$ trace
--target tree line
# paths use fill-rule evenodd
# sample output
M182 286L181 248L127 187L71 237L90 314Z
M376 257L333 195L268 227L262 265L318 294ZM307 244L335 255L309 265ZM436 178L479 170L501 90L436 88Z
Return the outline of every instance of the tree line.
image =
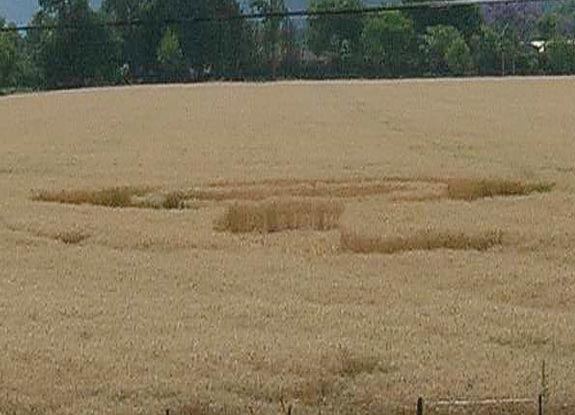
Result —
M288 10L283 0L251 0L247 7L265 17L254 19L242 19L247 6L234 0L104 0L101 9L93 11L87 0L40 0L38 9L25 33L10 31L0 33L0 89L21 88L44 89L138 82L188 81L210 79L251 80L283 78L393 77L531 74L575 74L575 0L567 0L558 4L536 3L501 4L444 8L417 8L377 13L317 14L305 19L294 19L281 15ZM360 10L365 7L361 0L309 0L309 11ZM8 27L8 23L0 17L0 27ZM129 24L111 24L111 22L133 22ZM410 4L420 0L405 0Z

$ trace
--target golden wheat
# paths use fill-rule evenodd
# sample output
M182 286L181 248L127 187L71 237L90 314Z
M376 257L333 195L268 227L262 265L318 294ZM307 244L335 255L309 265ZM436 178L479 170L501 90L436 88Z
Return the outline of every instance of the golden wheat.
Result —
M55 235L55 239L59 240L66 244L77 244L90 237L86 232L79 230L70 230L66 231L60 232Z
M447 193L449 198L454 199L473 200L490 197L501 196L524 196L536 192L542 193L551 191L554 185L547 183L524 183L517 181L490 179L452 179L447 181Z
M499 230L476 234L467 234L464 232L450 232L430 230L420 231L412 235L400 236L384 236L376 237L357 234L352 231L343 229L341 233L341 248L344 250L357 253L381 253L390 254L401 252L419 250L434 250L439 249L462 250L472 250L483 251L502 243L502 234Z
M535 396L541 384L541 360L548 362L549 414L574 414L571 383L575 372L575 278L575 219L573 79L537 79L241 84L124 88L26 95L0 99L0 346L0 412L20 414L133 413L276 415L293 407L293 414L399 414L413 411L417 396L434 399ZM525 413L535 408L514 408Z
M224 215L214 225L217 230L235 233L258 232L270 233L289 230L306 229L324 231L333 229L337 226L339 218L343 212L343 206L340 202L309 200L273 200L255 204L242 204L236 203L228 207Z
M113 187L94 191L82 190L40 191L33 195L33 200L38 201L80 205L81 204L87 204L99 206L114 207L130 207L134 206L133 198L136 196L143 196L149 191L143 188L127 187Z

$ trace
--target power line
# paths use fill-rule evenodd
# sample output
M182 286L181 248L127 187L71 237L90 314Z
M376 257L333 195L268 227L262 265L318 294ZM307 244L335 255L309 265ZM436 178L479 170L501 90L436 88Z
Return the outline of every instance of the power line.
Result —
M480 5L497 5L543 3L561 2L564 0L443 0L441 1L426 1L397 4L390 4L359 9L317 10L304 10L261 13L244 13L233 15L199 16L186 18L151 20L136 19L132 20L118 20L99 23L94 24L98 27L118 27L141 26L163 24L167 25L174 24L184 24L237 21L242 20L258 20L274 18L297 18L350 15L367 15L394 11L429 10L441 10L459 8ZM77 29L82 27L81 25L49 24L47 25L34 25L12 26L0 28L0 32L24 32L38 30L69 29Z

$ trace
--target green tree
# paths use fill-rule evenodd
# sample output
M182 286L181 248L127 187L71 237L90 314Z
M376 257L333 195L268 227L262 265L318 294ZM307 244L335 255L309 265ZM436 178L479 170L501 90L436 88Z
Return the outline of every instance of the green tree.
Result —
M413 68L415 61L417 43L413 23L409 18L398 12L387 12L367 19L362 34L362 47L364 55L364 60L371 66L383 71L386 75L400 75L409 73Z
M566 0L559 2L550 4L546 7L544 12L537 22L537 33L540 39L545 40L550 40L556 38L575 38L575 0Z
M547 65L547 69L554 74L575 74L575 43L571 40L563 38L557 38L548 42L546 49Z
M470 73L472 66L472 61L470 49L463 38L461 37L453 40L445 54L445 58L450 74L457 75L464 75Z
M121 48L121 59L122 63L128 63L135 68L142 65L146 58L146 52L150 53L150 48L144 36L145 27L138 25L128 25L124 26L119 26L113 29L116 35L120 40ZM143 18L143 8L146 0L104 0L102 4L102 13L111 21L125 21L123 22L135 21Z
M39 86L37 71L32 60L27 40L29 36L24 38L15 31L10 31L6 32L0 32L0 89L11 88L35 88ZM0 17L0 27L4 28L9 27L14 28L14 25L6 25L5 20Z
M575 0L567 0L560 3L554 13L557 21L556 24L557 35L562 37L569 38L575 38Z
M423 39L423 47L427 63L431 72L435 74L442 74L461 75L467 73L471 68L472 62L470 49L459 31L454 26L439 26L429 27Z
M250 66L249 50L253 41L252 31L249 23L236 18L241 12L238 4L233 0L104 0L101 8L110 20L140 20L147 24L117 28L117 32L122 41L122 60L129 63L136 77L147 76L159 70L163 70L157 56L158 48L169 27L176 33L179 41L184 65L200 71L207 66L212 66L219 76ZM196 19L202 19L202 21L191 22Z
M104 17L90 8L87 0L40 0L41 9L34 18L35 24L42 24L55 25L54 29L46 30L32 36L30 40L37 63L41 68L47 87L80 86L112 82L117 77L118 59L118 43L113 34L103 23Z
M105 0L102 4L102 10L106 12L109 15L113 17L118 21L129 21L134 20L140 17L141 10L146 0Z
M449 0L447 0L446 7L438 8L423 7L419 9L415 9L408 12L415 24L415 30L421 34L425 34L428 27L439 26L453 26L469 40L473 34L478 32L482 23L481 11L478 5L460 6L448 7ZM426 2L426 0L406 0L406 4L412 4Z
M298 29L294 23L288 19L287 19L282 29L282 65L284 76L294 76L298 67L301 63L300 58L301 57L302 45L300 39L298 39Z
M484 25L481 28L479 32L473 36L470 42L474 64L480 75L495 75L501 73L502 45L502 40L499 34L492 27Z
M546 42L545 47L543 52L539 54L543 69L548 72L556 74L570 74L575 73L574 61L575 57L574 53L575 45L572 43L575 38L575 0L567 0L555 5L550 5L546 10L537 23L538 34L540 39Z
M263 46L263 53L264 57L270 64L272 74L272 78L275 78L279 63L283 60L282 39L282 33L287 22L285 17L265 17L262 22L263 28L261 35L261 39ZM265 14L274 13L285 13L287 10L284 0L251 0L250 5L254 11Z
M362 16L358 14L341 14L339 15L327 15L311 17L309 21L308 38L308 46L317 56L327 56L337 61L344 62L352 60L361 56L361 41L364 24L364 20ZM363 5L361 0L311 0L309 7L310 11L315 12L323 12L343 10L354 10L361 9Z
M501 62L501 74L504 75L511 74L515 75L518 71L518 62L521 62L522 54L524 49L522 45L524 44L520 37L520 33L511 26L505 26L499 33L500 38Z
M14 86L16 80L17 58L17 35L9 32L0 32L0 88L4 88ZM0 16L0 27L5 28L5 20Z
M172 76L177 76L182 72L185 67L183 55L177 33L169 26L161 40L157 50L157 59L163 69Z
M215 60L220 77L230 78L239 77L243 77L244 71L250 71L254 64L254 52L255 44L253 24L237 17L241 15L241 10L239 4L234 0L213 0L209 3L216 7L215 13L227 20L220 20L217 27L218 35L217 59ZM209 38L202 41L209 44Z
M558 31L559 19L556 13L549 13L542 16L537 23L538 35L541 40L550 40L558 35Z

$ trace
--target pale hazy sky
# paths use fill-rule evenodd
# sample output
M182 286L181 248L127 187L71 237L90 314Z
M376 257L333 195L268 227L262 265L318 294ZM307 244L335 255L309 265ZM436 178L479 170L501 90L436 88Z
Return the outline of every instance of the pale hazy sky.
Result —
M37 10L38 6L37 0L0 0L0 14L9 21L20 25L28 23L34 12ZM102 0L90 0L90 3L94 5L99 5Z

